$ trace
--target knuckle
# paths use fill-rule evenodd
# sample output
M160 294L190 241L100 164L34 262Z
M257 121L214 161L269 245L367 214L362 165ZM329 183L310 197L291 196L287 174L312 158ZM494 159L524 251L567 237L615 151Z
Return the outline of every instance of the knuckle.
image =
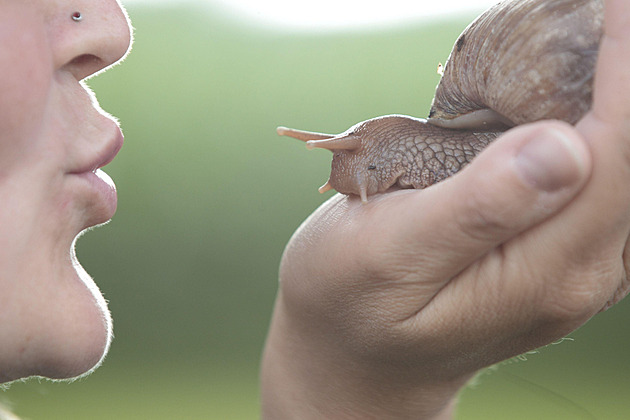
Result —
M587 268L579 264L560 281L556 282L556 286L548 289L545 301L545 316L548 321L556 323L580 325L594 315L609 306L619 294L625 292L627 282L617 269L615 264L603 261L599 263L591 263Z

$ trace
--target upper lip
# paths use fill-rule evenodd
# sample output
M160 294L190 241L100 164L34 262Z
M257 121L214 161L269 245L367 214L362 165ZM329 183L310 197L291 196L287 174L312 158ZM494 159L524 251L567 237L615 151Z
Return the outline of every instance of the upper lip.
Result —
M77 174L90 172L94 172L98 169L104 167L112 161L118 153L122 147L124 140L123 134L118 126L114 124L115 128L112 134L105 143L103 147L94 155L94 158L84 165L83 165L76 170L71 171L72 174Z

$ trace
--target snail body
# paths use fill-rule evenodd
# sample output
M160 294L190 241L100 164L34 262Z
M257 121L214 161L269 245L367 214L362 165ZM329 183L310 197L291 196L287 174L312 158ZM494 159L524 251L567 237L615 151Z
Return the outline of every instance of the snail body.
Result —
M395 185L402 188L425 188L458 172L493 140L510 127L544 119L558 119L574 124L590 109L595 65L603 29L603 0L506 0L490 8L467 27L457 40L447 61L427 119L396 115L379 117L359 123L337 136L278 127L278 134L294 137L307 142L309 148L324 148L333 151L331 176L320 192L333 189L345 194L357 194L365 202L369 195L385 191Z

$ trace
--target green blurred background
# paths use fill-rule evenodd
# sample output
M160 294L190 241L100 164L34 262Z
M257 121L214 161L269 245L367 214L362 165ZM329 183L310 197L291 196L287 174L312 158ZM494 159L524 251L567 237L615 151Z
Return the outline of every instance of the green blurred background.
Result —
M276 290L277 268L284 245L303 219L331 194L320 196L315 189L328 178L330 155L325 151L307 152L301 143L276 136L274 127L281 125L339 133L360 120L394 112L425 117L438 79L436 65L445 60L456 37L473 16L460 16L451 20L423 21L401 27L318 33L275 29L191 3L184 8L138 5L128 8L136 29L134 50L124 65L90 81L104 108L120 118L127 140L122 152L108 168L119 189L119 210L111 224L85 235L78 243L78 257L100 286L113 311L116 337L106 363L89 378L70 384L29 381L12 385L0 398L25 419L254 419L258 417L258 365ZM627 419L630 364L628 356L630 308L628 302L598 316L569 339L483 373L462 395L458 419L510 418L515 419Z

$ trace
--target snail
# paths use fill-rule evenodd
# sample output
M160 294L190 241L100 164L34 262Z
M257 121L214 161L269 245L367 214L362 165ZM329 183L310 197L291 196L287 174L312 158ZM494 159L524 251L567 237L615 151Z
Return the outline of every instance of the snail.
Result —
M318 190L323 193L333 188L341 193L359 195L364 203L369 195L386 191L393 186L401 188L425 188L458 172L504 131L517 125L544 119L558 119L574 124L590 109L595 65L603 30L603 0L506 0L490 8L470 24L458 38L446 63L427 118L423 119L400 115L389 115L366 120L337 135L325 134L278 127L277 134L305 141L308 148L323 148L333 151L330 179Z

